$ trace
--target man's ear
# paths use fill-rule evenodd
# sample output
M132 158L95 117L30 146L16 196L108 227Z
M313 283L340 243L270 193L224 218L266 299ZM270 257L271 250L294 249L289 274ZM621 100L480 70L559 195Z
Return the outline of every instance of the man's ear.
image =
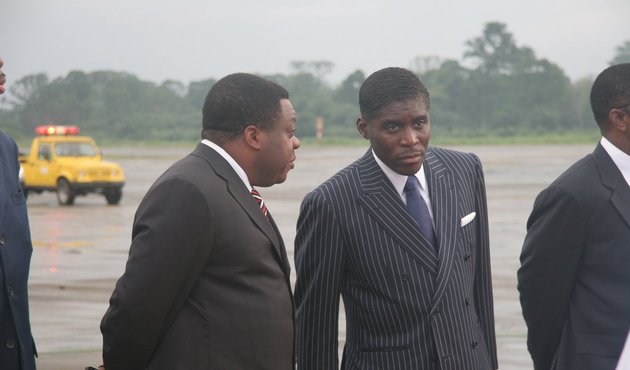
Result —
M608 120L611 128L623 132L630 130L630 114L621 109L616 108L609 110L608 116Z
M258 127L253 125L249 125L244 128L243 134L243 139L248 145L254 149L259 150L262 146L261 140L263 135L262 130Z
M356 122L356 126L358 131L364 139L368 139L367 128L367 123L362 117L358 117Z

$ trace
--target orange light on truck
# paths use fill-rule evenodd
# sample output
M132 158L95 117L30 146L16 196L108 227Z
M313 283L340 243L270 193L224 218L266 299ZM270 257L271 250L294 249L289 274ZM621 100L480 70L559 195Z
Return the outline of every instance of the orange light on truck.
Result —
M77 135L81 132L78 126L73 126L51 125L40 125L35 128L35 134L41 136L64 135Z

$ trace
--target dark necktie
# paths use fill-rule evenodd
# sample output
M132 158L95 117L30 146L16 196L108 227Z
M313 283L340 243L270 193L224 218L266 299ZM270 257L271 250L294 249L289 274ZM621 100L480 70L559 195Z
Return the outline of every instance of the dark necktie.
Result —
M251 193L254 198L258 204L261 210L267 219L269 220L268 211L266 205L265 205L262 197L258 191L254 188L252 187Z
M418 181L415 176L408 176L404 189L406 196L406 206L408 211L419 227L420 231L433 246L437 248L436 237L433 229L432 220L426 203L420 194Z

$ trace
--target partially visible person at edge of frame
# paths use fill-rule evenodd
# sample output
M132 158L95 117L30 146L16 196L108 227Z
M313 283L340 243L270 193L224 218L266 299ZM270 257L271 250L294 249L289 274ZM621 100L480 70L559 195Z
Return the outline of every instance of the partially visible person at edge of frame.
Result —
M202 140L193 152L173 165L155 181L138 207L133 226L131 246L125 272L118 281L101 324L104 367L109 370L194 370L217 369L294 370L294 306L289 277L290 268L284 243L272 216L255 187L268 187L285 181L290 170L294 167L295 151L301 144L295 135L296 115L286 90L279 85L254 75L238 73L224 77L214 84L207 95L203 109Z
M521 266L518 272L518 286L523 315L528 328L527 344L536 370L614 370L621 352L630 326L630 64L618 64L605 69L594 81L590 96L591 106L602 136L594 151L570 167L537 196L527 223L527 233L520 258Z
M623 349L618 363L616 369L617 370L630 370L630 332L629 332Z
M487 208L484 178L480 161L475 155L429 146L431 127L429 112L430 94L415 74L403 68L385 68L370 75L360 87L359 100L361 115L355 123L359 133L370 142L370 147L364 155L308 194L302 202L295 241L298 366L300 370L338 370L338 315L341 295L344 302L346 318L346 340L341 363L341 369L401 369L488 370L497 368L497 357L491 279Z
M25 198L20 186L18 175L19 171L18 152L17 146L13 139L0 130L0 289L0 370L35 370L35 359L37 355L30 325L28 299L28 280L32 250L32 245ZM2 70L3 62L0 58L0 94L4 93L6 78Z

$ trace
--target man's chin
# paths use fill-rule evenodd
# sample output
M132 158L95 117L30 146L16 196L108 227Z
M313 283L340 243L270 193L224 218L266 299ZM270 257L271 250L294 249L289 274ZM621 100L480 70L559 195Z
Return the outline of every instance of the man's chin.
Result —
M268 184L262 186L264 187L270 187L274 185L284 183L287 179L288 178L288 174L286 172L285 174L277 177L274 181L275 182Z
M408 176L414 175L420 170L422 163L422 161L417 161L419 162L400 164L399 165L395 170L398 174Z
M285 182L286 181L288 177L288 173L285 173L284 176L279 177L276 182L276 184L280 184Z

